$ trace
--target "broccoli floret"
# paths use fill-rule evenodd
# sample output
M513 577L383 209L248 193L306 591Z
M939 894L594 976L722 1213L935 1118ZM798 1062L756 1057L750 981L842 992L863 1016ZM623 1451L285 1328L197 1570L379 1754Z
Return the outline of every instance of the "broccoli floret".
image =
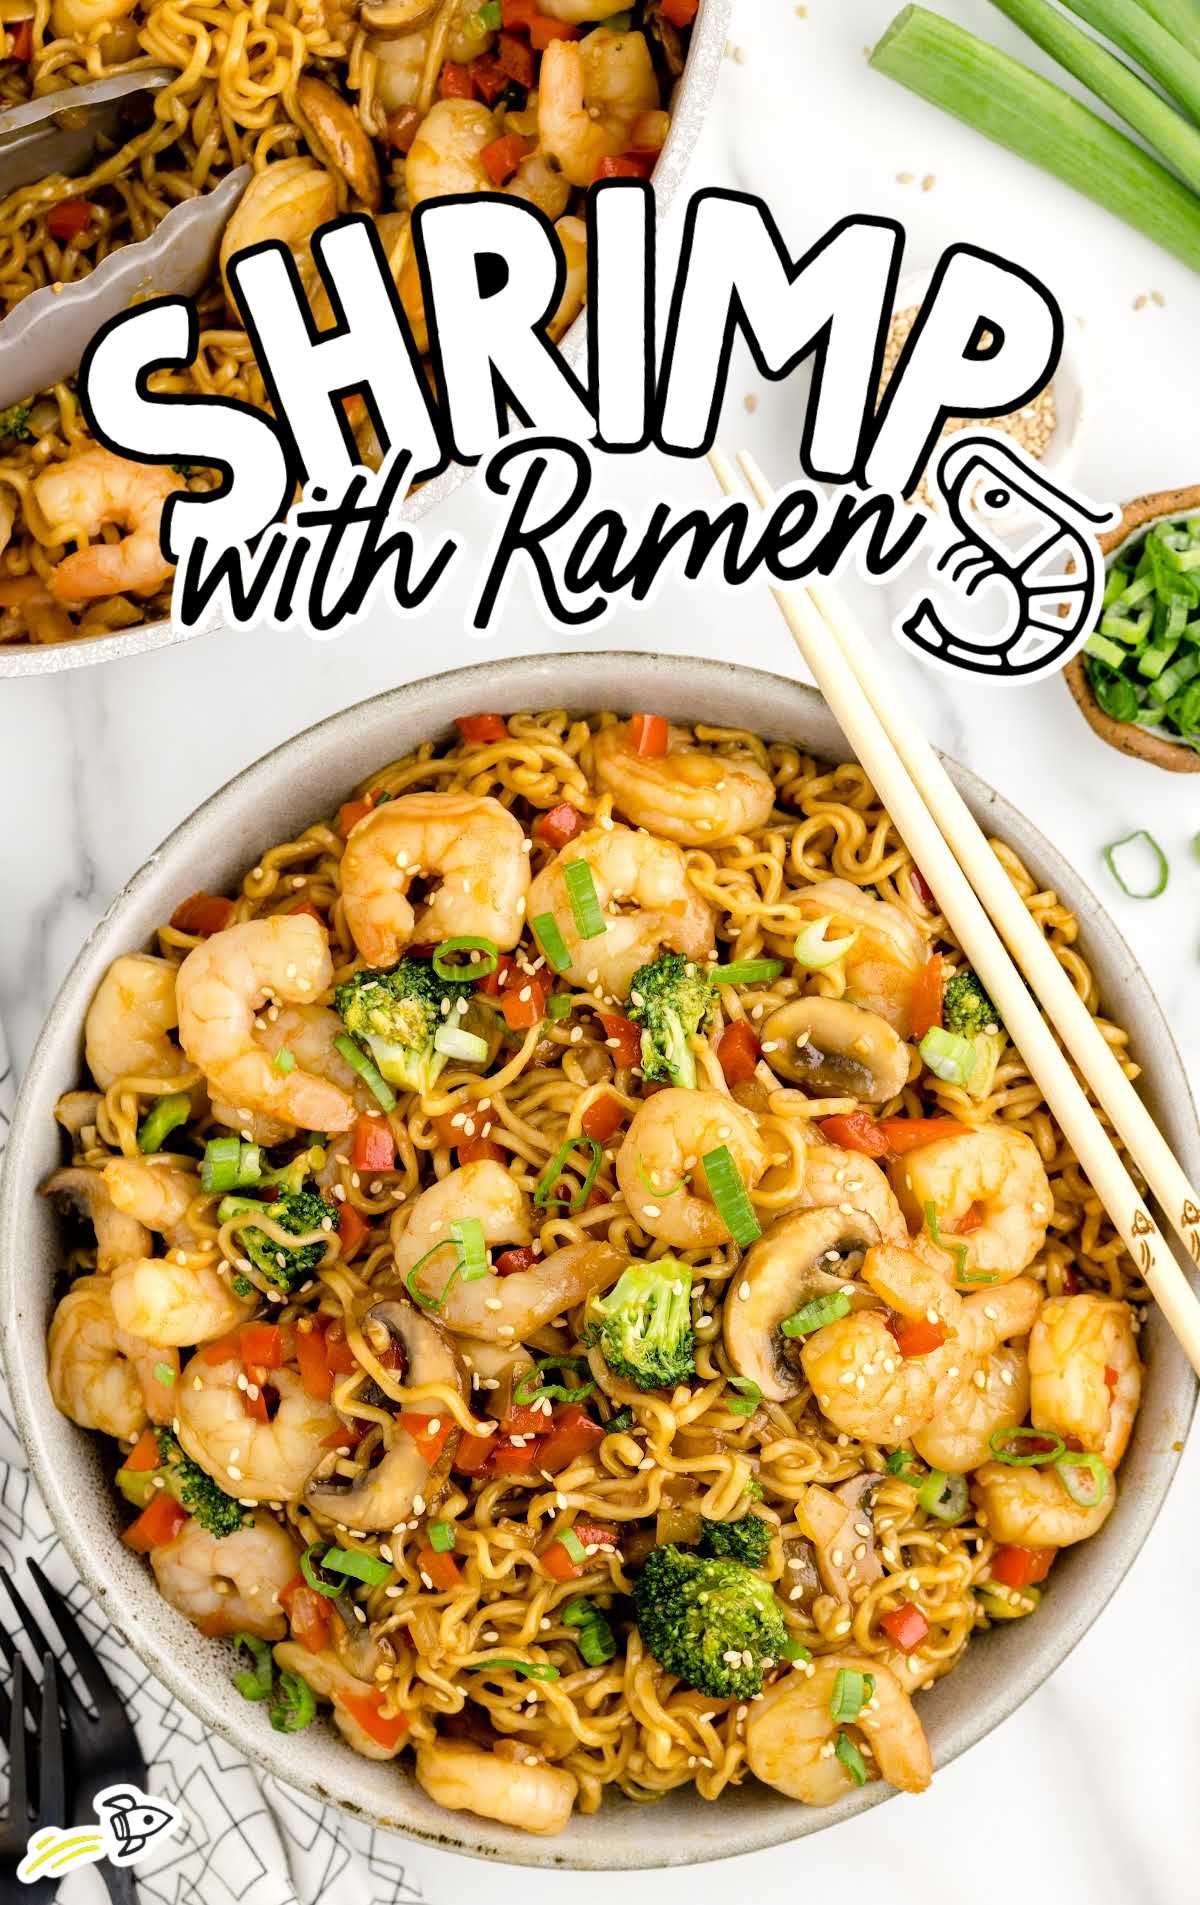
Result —
M14 403L0 411L0 438L10 438L20 441L28 440L32 434L28 426L28 421L32 408L32 403L28 401Z
M272 1284L289 1293L315 1273L325 1254L325 1243L320 1241L285 1247L255 1225L240 1228L241 1245L246 1256ZM223 1200L217 1211L222 1224L232 1217L244 1217L261 1211L282 1229L298 1237L332 1225L334 1214L326 1200L314 1191L285 1189L272 1203L236 1195Z
M762 1517L748 1513L737 1521L727 1522L703 1520L703 1531L700 1544L700 1553L705 1556L732 1559L752 1568L762 1567L767 1559L772 1539L772 1528Z
M695 1689L712 1697L748 1699L761 1692L766 1665L779 1659L787 1638L783 1615L769 1582L734 1559L700 1556L672 1545L652 1549L633 1588L638 1628L645 1646L664 1668Z
M677 953L667 953L636 971L631 982L628 1013L642 1027L641 1046L642 1069L644 1077L691 1089L697 1085L696 1062L688 1041L712 1018L716 990L704 971L696 963Z
M158 1429L157 1437L160 1462L166 1471L166 1486L183 1507L212 1535L219 1538L232 1534L248 1524L250 1516L236 1500L224 1492L202 1467L184 1452L170 1430Z
M976 1100L984 1099L992 1089L997 1067L1005 1045L1005 1031L997 1009L973 969L965 968L947 979L943 996L943 1022L946 1030L969 1039L976 1050L976 1062L966 1086L969 1095Z
M429 961L403 960L391 971L361 970L335 989L334 1004L350 1035L366 1047L383 1077L391 1084L426 1096L448 1061L445 1055L435 1050L434 1039L440 1026L461 1022L456 1007L473 990L470 982L442 980Z
M585 1316L585 1340L598 1344L613 1374L641 1389L656 1389L686 1380L694 1373L694 1337L690 1315L691 1271L687 1264L670 1257L651 1263L633 1263L606 1295L590 1298Z

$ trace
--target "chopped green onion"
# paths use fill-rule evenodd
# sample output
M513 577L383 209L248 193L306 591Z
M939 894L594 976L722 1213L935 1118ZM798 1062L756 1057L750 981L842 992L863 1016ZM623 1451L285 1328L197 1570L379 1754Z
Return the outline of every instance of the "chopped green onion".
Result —
M808 1335L849 1314L852 1306L850 1299L845 1292L839 1291L814 1298L780 1323L780 1330L785 1337L794 1338Z
M549 1663L526 1662L515 1658L498 1658L490 1660L469 1663L471 1670L483 1672L502 1670L512 1671L528 1679L545 1682L552 1682L559 1678L558 1669Z
M1103 857L1110 872L1126 896L1138 900L1148 900L1158 897L1166 890L1169 880L1169 863L1162 849L1146 829L1140 829L1102 849ZM1137 842L1144 842L1153 858L1154 874L1139 888L1129 884L1116 860L1116 854Z
M464 1030L461 1026L441 1025L435 1033L433 1042L435 1050L451 1058L469 1062L485 1062L489 1052L488 1042L482 1037Z
M1042 1596L1042 1589L1033 1585L1020 1590L1015 1590L993 1580L987 1580L980 1583L974 1591L975 1598L989 1618L996 1620L1009 1620L1023 1617L1035 1612Z
M936 1026L929 1029L919 1043L918 1049L927 1068L938 1078L945 1082L965 1087L976 1068L979 1055L971 1039Z
M932 1469L917 1493L918 1504L928 1514L949 1525L961 1522L969 1503L969 1494L966 1479L962 1474L948 1474L938 1469Z
M545 911L531 919L530 926L536 940L547 961L556 973L566 972L573 962L560 928L553 914Z
M386 1582L391 1571L389 1565L374 1555L358 1551L333 1548L322 1557L321 1566L323 1570L360 1581L369 1586L377 1586Z
M812 1658L811 1650L798 1641L790 1638L784 1642L779 1651L781 1658L795 1662L809 1662Z
M494 941L484 936L462 935L445 940L434 950L431 961L434 972L444 981L475 981L487 977L499 968L499 950ZM470 958L465 961L452 960L447 956L456 952L481 953L483 958Z
M435 1298L428 1297L417 1285L415 1279L424 1264L446 1248L454 1248L456 1240L452 1237L442 1239L423 1254L405 1276L405 1286L412 1299L422 1308L433 1312L440 1309L459 1275L459 1263L457 1258L439 1295Z
M846 956L858 939L859 933L857 929L841 939L825 940L825 928L831 923L832 915L825 915L808 923L796 938L794 946L794 956L798 963L811 970L823 970L833 965Z
M955 1273L956 1281L968 1281L966 1269L968 1258L968 1247L965 1243L951 1244L945 1241L940 1231L938 1215L935 1204L931 1201L923 1205L927 1229L932 1242L952 1256L955 1262Z
M581 1629L577 1643L579 1652L587 1665L595 1667L606 1664L614 1658L616 1653L616 1643L610 1623L602 1614L597 1613L592 1621Z
M874 1676L852 1669L841 1668L836 1674L830 1704L830 1715L834 1720L850 1722L857 1720L863 1708L872 1699L874 1692Z
M534 1190L533 1201L540 1208L567 1205L573 1213L585 1206L593 1188L603 1159L603 1149L598 1141L582 1134L566 1140L549 1164ZM590 1160L582 1185L572 1199L554 1195L554 1188L567 1160L581 1146L590 1146Z
M547 1017L552 1021L560 1021L569 1017L573 1009L573 999L569 993L555 993L550 996L547 1003Z
M478 1218L471 1217L452 1221L451 1232L459 1251L457 1267L462 1282L478 1280L489 1273L488 1255L482 1223Z
M251 1657L252 1669L235 1671L232 1676L233 1684L241 1696L248 1701L258 1702L268 1697L271 1691L274 1677L274 1665L271 1647L258 1637L240 1630L233 1637L235 1659L242 1650Z
M485 0L483 4L462 22L463 29L468 36L474 38L484 38L488 33L498 30L502 24L502 11L501 0Z
M1056 1433L1028 1426L994 1429L989 1438L989 1447L994 1460L1008 1466L1044 1466L1057 1461L1065 1449L1065 1442ZM1020 1453L1024 1444L1031 1444L1029 1453Z
M739 1170L727 1146L721 1145L702 1155L701 1163L712 1199L734 1242L743 1248L756 1241L762 1232Z
M563 870L563 876L579 936L583 939L595 938L605 933L607 928L596 891L592 870L586 859L577 859L567 864Z
M859 1749L846 1733L839 1732L835 1750L836 1756L857 1786L866 1785L869 1776L865 1762Z
M187 1122L191 1112L190 1094L179 1092L161 1097L155 1101L138 1127L137 1138L139 1149L146 1154L153 1154L161 1150L165 1138L174 1130Z
M173 1386L177 1379L176 1371L169 1365L164 1362L154 1364L152 1372L156 1380L164 1386Z
M292 1733L303 1730L312 1722L316 1713L316 1702L312 1687L298 1675L285 1671L279 1675L277 1696L269 1708L270 1723L275 1730L286 1733Z
M339 1035L334 1041L334 1048L363 1080L382 1109L389 1112L394 1109L397 1102L396 1096L377 1068L348 1035Z
M1094 1508L1104 1501L1111 1485L1109 1471L1097 1455L1067 1451L1053 1463L1065 1489L1074 1503L1085 1508Z
M631 1407L626 1406L616 1412L602 1425L605 1434L615 1434L628 1432L634 1425L635 1417Z
M584 1562L587 1558L583 1543L573 1529L569 1529L557 1537L573 1562L578 1565Z
M563 1401L576 1401L591 1395L596 1389L595 1381L589 1380L575 1387L555 1383L543 1384L539 1379L541 1371L554 1368L573 1372L588 1369L587 1357L577 1356L552 1355L536 1359L528 1370L524 1372L513 1388L513 1402L520 1407L531 1406L534 1402L544 1399Z
M906 1482L916 1487L923 1479L923 1472L910 1452L902 1448L897 1448L890 1454L886 1465L889 1472Z
M222 1194L259 1182L262 1176L260 1147L244 1143L235 1136L208 1139L201 1166L201 1183L206 1192Z
M310 1588L327 1598L336 1599L343 1590L341 1584L329 1580L321 1573L326 1545L320 1542L313 1542L305 1549L300 1558L300 1569L304 1580Z
M559 1611L560 1618L565 1625L572 1627L583 1627L596 1617L598 1611L591 1600L584 1596L577 1596L565 1604Z
M706 976L718 985L746 985L767 982L780 975L784 969L784 961L772 958L764 958L708 967Z
M456 1548L457 1532L455 1525L450 1521L441 1520L428 1523L428 1533L429 1543L434 1552L441 1553L453 1552Z
M292 1052L286 1046L282 1046L277 1049L272 1061L273 1069L286 1075L291 1073L296 1068L296 1060Z
M647 1171L642 1154L638 1152L636 1162L636 1166L639 1178L648 1192L656 1199L665 1199L675 1195L684 1189L685 1185L682 1180L666 1190L660 1190L654 1183L651 1176Z
M748 1417L754 1414L762 1399L762 1388L751 1378L738 1376L728 1378L729 1386L740 1392L737 1396L725 1398L725 1408L735 1415Z

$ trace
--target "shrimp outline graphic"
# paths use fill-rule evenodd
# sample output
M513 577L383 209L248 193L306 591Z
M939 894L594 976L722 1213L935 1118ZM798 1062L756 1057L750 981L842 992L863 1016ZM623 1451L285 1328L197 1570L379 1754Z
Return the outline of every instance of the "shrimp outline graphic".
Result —
M48 1827L40 1830L31 1838L15 1876L26 1885L46 1876L58 1877L77 1867L107 1860L118 1868L138 1863L165 1837L173 1836L183 1825L183 1814L170 1801L152 1796L133 1785L121 1783L102 1789L93 1801L97 1824L72 1827Z
M973 636L951 627L927 595L916 599L896 625L896 636L942 667L982 675L992 681L1027 683L1058 673L1083 646L1096 623L1103 595L1105 566L1097 537L1118 523L1118 514L1054 483L1012 439L995 431L960 432L949 438L930 471L930 482L956 534L936 556L931 571L965 602L984 589L1001 589L1006 596L1004 624L995 636ZM1001 518L1015 506L1033 514L1034 524L1005 537ZM974 505L981 493L984 506L999 519L995 525Z

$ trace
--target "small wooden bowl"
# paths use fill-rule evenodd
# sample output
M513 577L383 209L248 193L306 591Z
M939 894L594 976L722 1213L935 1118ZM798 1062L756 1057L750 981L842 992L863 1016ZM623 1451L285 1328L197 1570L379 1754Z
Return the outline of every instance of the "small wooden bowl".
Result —
M1133 723L1118 721L1104 712L1095 699L1085 666L1082 653L1069 662L1063 676L1086 721L1103 741L1122 752L1174 773L1200 773L1200 754L1184 744L1174 742ZM1126 504L1119 525L1099 539L1106 557L1118 550L1130 537L1158 521L1200 512L1200 486L1148 494Z

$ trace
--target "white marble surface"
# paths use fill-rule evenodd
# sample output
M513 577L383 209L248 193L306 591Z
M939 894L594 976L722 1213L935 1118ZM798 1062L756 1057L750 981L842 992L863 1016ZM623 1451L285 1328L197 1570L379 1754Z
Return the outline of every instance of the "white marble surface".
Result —
M1197 479L1200 289L1191 275L1104 215L869 73L863 51L892 16L891 0L741 0L732 38L745 55L724 65L717 116L700 145L691 182L723 181L766 194L797 252L843 213L870 209L906 220L913 269L930 265L945 242L966 237L1011 253L1041 272L1085 323L1092 363L1080 475L1095 495L1114 499ZM1131 1577L1075 1655L1001 1732L943 1773L922 1801L902 1800L800 1847L690 1874L685 1884L697 1899L717 1901L735 1886L798 1885L808 1895L938 1898L953 1892L973 1905L1048 1905L1179 1905L1195 1897L1200 1838L1194 1794L1200 1784L1200 1674L1195 1583L1200 1577L1200 1455L1194 1438L1171 1498ZM335 643L310 644L302 634L207 638L177 651L43 681L6 684L0 699L0 783L8 822L0 928L0 1008L19 1062L28 1051L57 983L87 930L159 839L211 790L275 743L328 712L401 680L490 656L562 648L518 591L501 634L481 641L464 632L455 606L418 626L377 623ZM1200 1080L1200 1017L1197 1013L1200 783L1121 760L1090 737L1058 683L999 694L921 670L893 654L932 736L1023 806L1096 885L1142 960ZM794 653L767 599L691 595L614 623L604 646L725 656L789 672ZM747 365L735 372L724 435L751 443L776 478L791 474L799 422L794 392L763 390ZM1100 864L1101 845L1143 824L1156 834L1174 863L1170 891L1153 905L1124 900ZM612 491L631 504L662 490L679 497L705 493L705 469L648 457L611 473ZM531 1902L570 1892L583 1905L608 1894L609 1881L528 1874L518 1884ZM942 10L1017 49L1019 37L985 0L942 0ZM433 1900L484 1878L445 1854L421 1859ZM450 502L446 514L460 535L479 535L484 512L469 491ZM883 602L867 597L864 608L885 642ZM627 1896L649 1900L655 1880L623 1881Z

